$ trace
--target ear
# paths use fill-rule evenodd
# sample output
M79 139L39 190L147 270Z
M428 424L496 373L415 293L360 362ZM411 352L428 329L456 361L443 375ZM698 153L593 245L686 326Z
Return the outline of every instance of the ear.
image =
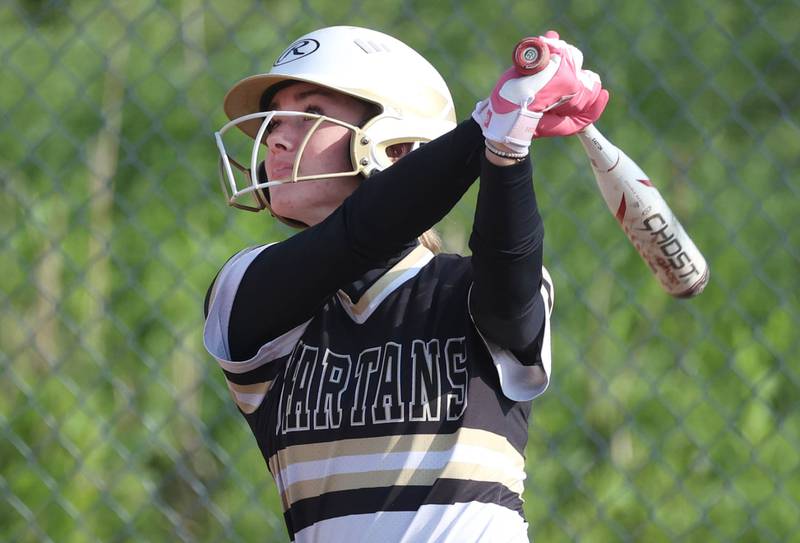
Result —
M388 157L393 163L406 155L411 151L413 147L413 143L409 142L404 142L391 145L386 148L386 153Z

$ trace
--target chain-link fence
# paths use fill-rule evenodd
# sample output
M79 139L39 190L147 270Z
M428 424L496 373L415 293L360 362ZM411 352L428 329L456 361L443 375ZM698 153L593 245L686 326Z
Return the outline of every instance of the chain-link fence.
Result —
M202 300L210 280L229 255L243 247L292 233L268 218L225 208L217 180L212 132L222 124L221 98L232 82L265 70L290 40L321 25L354 24L389 32L424 53L449 81L461 119L491 88L517 38L555 28L585 51L586 65L601 74L613 97L599 127L642 166L670 202L712 267L711 284L699 298L679 302L663 294L608 213L596 190L588 162L575 140L538 141L534 147L536 185L547 232L545 258L557 284L553 385L533 407L525 509L538 541L800 541L800 373L798 362L800 235L793 223L799 213L800 8L796 0L547 2L408 1L295 2L4 0L0 5L0 116L0 247L2 254L0 301L0 538L4 541L285 541L280 502L255 443L228 396L220 372L201 346ZM473 191L440 226L449 250L464 252L474 205Z

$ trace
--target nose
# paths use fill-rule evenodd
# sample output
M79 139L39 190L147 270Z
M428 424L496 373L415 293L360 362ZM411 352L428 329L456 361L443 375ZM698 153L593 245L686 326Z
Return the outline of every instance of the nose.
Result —
M276 116L272 121L273 126L266 135L265 140L266 145L270 152L281 151L293 151L296 147L301 137L299 119L294 117L285 117L281 118Z

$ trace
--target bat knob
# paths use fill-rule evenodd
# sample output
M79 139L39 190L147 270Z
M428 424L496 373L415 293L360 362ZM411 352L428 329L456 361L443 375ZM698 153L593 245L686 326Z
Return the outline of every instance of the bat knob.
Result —
M549 50L545 43L538 37L527 37L519 41L515 47L513 53L512 58L517 71L522 75L532 75L539 72L546 67L549 62L550 54Z

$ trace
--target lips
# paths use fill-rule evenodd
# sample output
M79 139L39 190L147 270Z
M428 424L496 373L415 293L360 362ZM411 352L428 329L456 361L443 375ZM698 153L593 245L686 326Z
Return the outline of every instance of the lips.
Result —
M279 163L274 164L269 164L267 169L268 176L270 180L276 180L287 179L291 177L292 169L294 164Z

